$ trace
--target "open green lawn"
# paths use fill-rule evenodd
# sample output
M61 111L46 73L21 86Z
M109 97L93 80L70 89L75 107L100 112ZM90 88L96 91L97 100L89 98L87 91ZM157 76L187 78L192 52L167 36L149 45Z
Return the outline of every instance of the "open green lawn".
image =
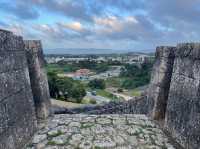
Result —
M97 103L96 100L86 97L84 97L81 102L83 104L96 104Z
M73 72L77 70L78 68L75 67L69 64L62 65L54 64L47 64L46 66L46 70L49 72L63 73L66 72L64 73L69 72Z
M55 64L47 64L46 69L48 72L52 72L63 73L64 71L63 70L59 65Z
M102 97L110 98L111 99L116 97L112 94L104 90L95 90L97 91L97 95L104 96Z
M107 98L108 98L112 101L119 101L124 100L119 98L115 95L114 95L111 93L105 90L103 90L97 89L99 90L95 90L97 91L97 95Z
M129 91L131 96L135 96L136 97L141 96L141 91L137 89L134 89Z
M51 99L51 102L52 106L66 108L76 108L81 107L87 105L83 103L84 104L79 103L75 103L71 102L58 100L54 99Z
M114 88L116 88L116 90L121 88L122 89L125 91L121 94L123 94L124 92L125 95L137 97L141 96L141 94L142 90L138 88L128 89L123 88L120 84L126 79L128 78L124 78L114 77L112 78L108 78L110 79L106 80L106 85L109 89L109 87Z
M108 78L106 81L106 85L107 87L111 87L120 88L121 86L122 81L123 83L124 78L120 77L111 77L113 78Z

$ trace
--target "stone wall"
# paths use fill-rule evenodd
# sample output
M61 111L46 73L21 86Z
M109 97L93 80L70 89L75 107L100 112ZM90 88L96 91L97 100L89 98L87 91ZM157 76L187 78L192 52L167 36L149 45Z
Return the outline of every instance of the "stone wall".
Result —
M30 79L31 79L31 84L34 101L36 110L36 114L38 122L43 121L48 118L48 117L50 114L50 99L48 83L46 72L44 66L44 58L42 49L42 45L40 41L36 40L26 40L25 42L24 40L25 46L25 47L28 63Z
M165 125L168 130L178 141L182 145L186 148L191 149L199 149L200 145L200 44L194 43L188 44L178 44L177 48L175 51L175 58L173 71L170 88L167 106L166 116L165 121Z
M149 115L154 119L160 120L164 120L165 127L175 139L177 141L186 149L198 149L200 145L200 44L196 43L188 43L184 44L178 44L177 47L158 47L156 54L156 62L155 62L152 74L151 83L149 87L148 99L149 111Z
M86 107L74 109L64 109L55 111L57 114L62 113L68 113L73 114L77 113L96 114L149 114L155 119L165 119L165 127L176 140L186 149L198 149L200 145L200 44L196 43L190 43L188 44L178 44L177 47L158 47L156 53L156 61L153 70L148 95L128 101L117 103L113 102L103 105ZM44 68L44 64L42 48L40 41L23 41L22 37L13 35L11 32L0 30L0 114L0 149L21 149L28 143L37 127L37 121L44 120L50 115L50 104L47 78Z
M160 47L157 47L156 51L155 60L156 58L153 68L151 76L151 82L149 88L148 100L149 110L149 115L154 119L158 119L156 120L162 119L165 117L165 113L167 102L169 90L171 79L172 72L174 60L174 51L175 47L171 47L164 46Z
M36 121L35 112L32 93L31 88L29 74L26 57L24 49L24 45L22 37L16 36L11 33L11 32L0 30L0 90L0 149L21 149L30 139L36 129Z
M0 96L0 149L22 149L30 140L38 127L37 122L41 120L45 120L49 116L50 102L50 98L49 94L47 77L44 68L44 62L41 43L40 41L23 41L22 37L14 35L13 33L4 30L0 30Z
M139 97L132 100L121 102L111 102L103 105L91 106L87 106L79 108L67 109L57 109L54 111L56 115L57 114L76 114L80 113L91 114L147 114L148 112L148 105L146 101L146 96L141 96L143 97Z

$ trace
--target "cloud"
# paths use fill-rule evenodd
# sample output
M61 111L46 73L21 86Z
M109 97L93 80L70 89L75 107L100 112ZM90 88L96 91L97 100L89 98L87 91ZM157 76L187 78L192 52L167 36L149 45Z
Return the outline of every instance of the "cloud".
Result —
M80 24L78 22L68 23L59 22L52 25L49 24L33 25L33 27L38 33L39 34L46 39L55 42L59 41L74 40L80 39L81 40L86 40L87 36L89 36L91 33L91 31L85 28Z
M27 0L34 5L40 8L42 8L50 12L55 13L61 14L67 17L69 17L80 20L85 21L90 21L91 19L91 13L90 15L88 11L87 13L87 8L84 0L75 1L73 0L58 0L60 1L54 0Z
M147 2L147 5L148 15L154 22L158 23L162 26L164 27L173 29L175 32L175 30L179 30L183 27L181 26L189 25L188 28L192 29L190 25L188 24L197 25L200 23L200 11L199 7L200 5L200 1L198 0L189 1L187 0L167 0L169 1L161 0L155 0L154 3Z
M98 14L105 15L103 14L107 11L117 10L116 9L122 13L127 12L131 12L139 10L144 10L145 5L144 1L146 0L138 0L140 1L132 0L108 0L102 1L94 0L90 0L88 3L88 4L91 8L92 13L93 12L97 12L94 14Z
M33 28L37 33L39 35L45 39L49 40L50 39L55 39L53 40L58 39L59 41L61 37L62 38L63 33L60 31L62 30L56 27L50 26L52 25L45 24L41 24L37 25L39 24L35 24L32 26Z
M39 13L38 12L35 8L30 6L30 4L26 3L27 2L17 0L14 4L11 0L11 2L8 0L8 2L0 2L0 10L5 12L8 13L9 13L21 19L27 20L36 19L39 17Z
M152 20L154 24L158 25L157 28L162 29L159 31L163 34L158 42L158 43L169 44L175 44L178 42L184 42L199 41L200 37L200 29L199 25L200 21L200 11L199 7L200 5L200 1L198 0L189 1L187 0L167 0L169 1L161 0L155 0L153 3L149 1L147 1L146 5L146 9L148 12L148 17Z
M158 37L159 33L154 25L148 20L144 17L140 16L135 17L133 16L119 17L113 16L109 16L111 17L103 18L95 18L94 21L95 19L96 28L95 30L97 34L100 38L108 38L114 40L127 40L140 41L140 40L144 41L149 39L150 38L154 39Z
M50 45L59 45L62 41L64 46L72 45L77 46L77 42L80 47L85 45L98 46L111 46L115 48L124 46L125 47L129 46L134 47L151 48L157 45L165 44L169 45L184 41L194 41L200 39L200 8L199 10L200 0L194 0L191 1L187 0L153 0L155 1L143 0L136 1L132 0L14 0L16 1L8 0L1 0L0 5L0 12L11 14L17 17L11 18L8 20L4 20L0 22L0 27L5 27L7 26L16 32L24 34L28 36L41 38ZM125 45L119 45L119 43L123 44ZM85 41L88 44L84 44Z
M90 39L95 40L109 39L110 40L132 40L137 41L142 40L146 40L149 38L156 38L158 35L157 31L154 25L143 17L139 16L136 17L132 16L119 17L115 16L109 16L107 17L94 17L93 22L95 23L93 23L88 26L83 24L79 22L58 22L54 24L46 24L36 25L35 24L34 29L41 34L49 38L61 40L74 40L72 39L86 40Z
M67 29L68 29L78 32L82 32L84 30L82 24L79 22L74 22L70 23L59 23L59 25Z

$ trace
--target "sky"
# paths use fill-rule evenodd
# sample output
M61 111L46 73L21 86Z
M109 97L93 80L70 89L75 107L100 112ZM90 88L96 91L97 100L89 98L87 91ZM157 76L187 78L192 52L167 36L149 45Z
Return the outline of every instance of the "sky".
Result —
M161 45L175 45L180 42L198 42L200 39L200 0L0 0L0 28L12 31L16 34L24 37L24 39L38 39L42 40L44 49L67 48L92 48L103 49L126 50L151 50Z

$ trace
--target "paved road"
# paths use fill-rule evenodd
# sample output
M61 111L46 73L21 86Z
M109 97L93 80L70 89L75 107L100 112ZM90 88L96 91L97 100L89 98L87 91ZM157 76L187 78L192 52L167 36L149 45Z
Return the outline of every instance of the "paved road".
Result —
M97 95L95 96L94 94L93 96L91 92L87 92L87 93L86 97L87 95L88 97L96 100L98 104L101 103L108 102L112 99L107 98Z

